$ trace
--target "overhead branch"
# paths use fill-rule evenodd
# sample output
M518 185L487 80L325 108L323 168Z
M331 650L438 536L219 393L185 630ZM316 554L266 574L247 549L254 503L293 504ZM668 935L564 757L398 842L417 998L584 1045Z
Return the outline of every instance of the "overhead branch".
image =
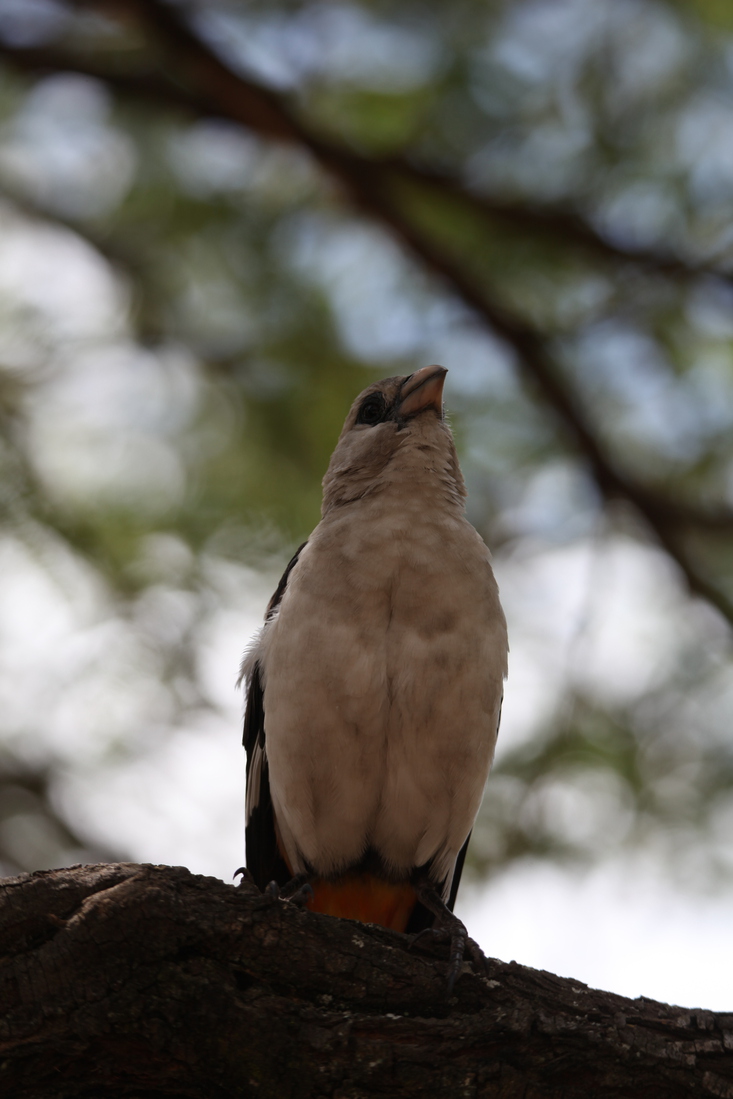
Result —
M456 199L479 215L489 218L491 222L533 237L541 236L563 247L577 249L607 264L632 266L650 273L687 283L702 276L716 279L733 286L733 273L715 265L647 247L626 245L599 231L585 218L575 211L560 206L533 204L525 200L509 199L487 194L466 185L463 181L448 173L435 171L423 163L413 163L400 156L383 160L385 167L390 167L415 184L429 186L439 195Z
M369 157L315 133L300 117L286 97L232 70L191 30L178 12L160 0L127 0L123 5L151 30L177 67L185 74L183 82L170 80L170 73L153 68L145 61L131 68L129 59L116 60L113 55L101 61L97 54L71 52L64 49L12 46L0 41L0 58L22 72L76 71L103 81L124 95L200 114L211 114L234 120L266 139L290 142L307 149L328 169L339 175L339 163L348 165L351 171L378 172L384 179L400 179L429 188L442 197L455 200L496 224L534 237L542 236L561 246L576 248L610 264L629 264L655 274L686 281L705 276L733 284L733 274L717 265L648 247L626 245L599 231L577 211L558 206L544 205L483 193L449 172L436 170L423 161L399 155ZM98 0L72 0L79 8L99 7ZM189 87L192 76L199 87L193 93Z

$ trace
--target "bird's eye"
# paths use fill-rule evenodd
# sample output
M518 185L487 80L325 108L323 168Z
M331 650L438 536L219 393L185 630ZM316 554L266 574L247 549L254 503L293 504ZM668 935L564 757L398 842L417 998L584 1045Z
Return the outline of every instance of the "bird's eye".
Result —
M384 415L385 409L385 399L379 394L373 394L366 399L360 407L356 422L359 424L374 425L381 421Z

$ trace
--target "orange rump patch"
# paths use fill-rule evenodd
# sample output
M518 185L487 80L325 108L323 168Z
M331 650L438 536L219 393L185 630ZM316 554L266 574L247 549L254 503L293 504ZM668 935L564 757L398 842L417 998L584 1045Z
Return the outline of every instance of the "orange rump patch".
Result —
M415 891L409 883L390 883L371 874L346 875L335 881L317 879L311 883L315 897L306 905L311 911L380 925L397 931L404 932L417 899Z

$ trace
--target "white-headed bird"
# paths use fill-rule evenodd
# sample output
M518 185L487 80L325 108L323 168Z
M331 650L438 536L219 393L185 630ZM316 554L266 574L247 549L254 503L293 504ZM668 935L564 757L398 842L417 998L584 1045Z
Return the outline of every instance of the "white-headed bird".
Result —
M430 365L406 377L392 377L367 387L351 407L323 482L322 520L289 564L268 607L264 625L241 665L248 688L243 741L247 752L246 855L248 869L258 887L298 896L312 910L409 932L432 928L451 939L450 991L460 968L466 944L477 950L452 912L467 846L493 758L507 664L506 625L486 545L464 516L465 488L452 436L443 416L444 368Z

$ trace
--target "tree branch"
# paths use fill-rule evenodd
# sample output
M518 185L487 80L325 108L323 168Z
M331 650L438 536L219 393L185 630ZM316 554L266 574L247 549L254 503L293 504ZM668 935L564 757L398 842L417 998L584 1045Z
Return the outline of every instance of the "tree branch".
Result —
M733 286L733 274L709 263L700 262L645 247L629 247L613 241L599 232L584 218L576 212L559 206L542 206L482 193L471 189L453 175L432 170L428 165L414 163L398 157L383 160L385 167L390 167L415 184L429 186L442 196L457 199L477 213L509 228L532 236L543 236L565 247L569 245L582 250L606 263L632 265L651 273L686 282L706 275Z
M417 184L431 187L442 195L470 206L476 213L530 235L545 235L566 246L568 242L608 262L631 263L661 275L686 280L705 275L733 284L733 274L709 264L646 248L626 247L605 237L576 212L560 208L542 207L479 193L469 188L454 175L397 155L381 158L370 158L329 141L314 133L281 95L232 71L190 27L180 12L164 0L126 0L127 10L135 12L140 23L148 27L168 56L182 70L185 87L193 76L200 89L223 116L236 119L265 138L285 140L309 149L326 168L339 174L339 163L346 163L351 171L379 172L382 176L395 175ZM70 0L80 8L96 7L99 0ZM191 106L191 98L177 86L183 105Z
M517 965L491 961L488 981L465 969L451 1001L445 999L445 958L408 948L407 937L377 927L314 915L262 896L251 886L237 888L175 868L123 864L80 867L7 879L0 885L0 1036L4 1090L15 1099L35 1099L42 1095L120 1097L132 1094L210 1099L245 1096L430 1096L437 1099L471 1096L547 1099L675 1099L733 1095L733 1015L675 1008L644 999L633 1001Z
M103 80L124 94L199 113L209 111L228 118L233 118L230 96L236 83L236 120L266 139L285 140L310 149L318 160L331 149L348 158L355 169L360 165L430 188L443 197L454 199L494 222L531 236L541 235L564 246L570 244L606 262L632 264L655 274L686 281L709 275L733 286L733 274L709 263L696 261L645 247L627 247L606 237L575 211L555 206L542 206L478 192L448 172L437 171L427 164L397 155L372 159L322 140L300 121L282 96L231 71L204 46L217 65L201 65L201 55L196 48L204 45L177 14L156 0L142 6L139 0L127 0L127 7L152 27L161 43L171 52L182 47L182 56L196 57L198 72L204 83L214 81L220 89L208 102L201 92L195 95L155 71L142 68L135 72L102 64L92 56L74 55L51 48L18 47L0 43L0 57L21 71L32 72L72 69ZM79 7L96 7L94 0L70 0Z

